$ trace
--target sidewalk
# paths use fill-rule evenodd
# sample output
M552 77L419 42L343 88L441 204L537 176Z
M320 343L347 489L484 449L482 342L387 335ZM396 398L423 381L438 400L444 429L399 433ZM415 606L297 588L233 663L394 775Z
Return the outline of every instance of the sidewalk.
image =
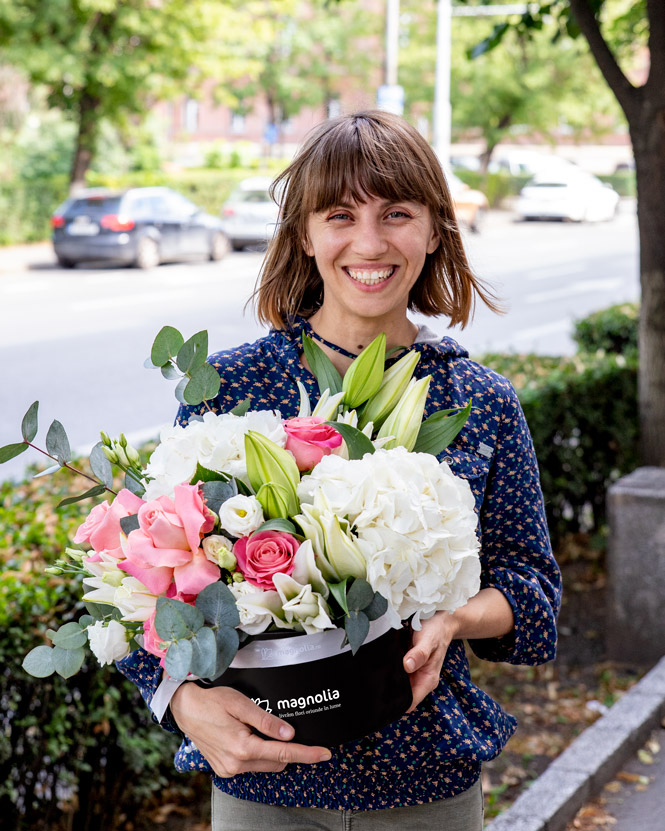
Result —
M56 261L51 242L41 242L19 245L0 247L0 274L28 270L32 268L41 268L51 265L55 265Z
M652 754L652 765L644 765L644 753L637 755L654 730L659 729L665 715L665 657L601 718L579 736L516 801L513 805L487 826L487 831L564 831L580 809L601 793L606 785L626 768L623 778L630 782L636 775L635 785L645 784L638 776L655 777L645 789L627 788L610 803L607 790L603 795L603 807L617 819L616 824L610 822L613 831L657 831L665 826L665 751ZM639 774L633 771L633 765L641 766ZM603 826L587 825L589 829Z

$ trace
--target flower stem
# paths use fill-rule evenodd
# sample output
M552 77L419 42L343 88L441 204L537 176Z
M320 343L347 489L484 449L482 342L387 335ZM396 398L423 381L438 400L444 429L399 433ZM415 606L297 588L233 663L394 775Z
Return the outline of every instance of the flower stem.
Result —
M30 442L25 442L31 447L54 461L58 462L60 466L65 468L76 474L81 476L96 484L104 484L97 479L79 470L68 463L62 463L55 457L50 454L46 451ZM104 486L106 491L117 496L117 492L110 488Z

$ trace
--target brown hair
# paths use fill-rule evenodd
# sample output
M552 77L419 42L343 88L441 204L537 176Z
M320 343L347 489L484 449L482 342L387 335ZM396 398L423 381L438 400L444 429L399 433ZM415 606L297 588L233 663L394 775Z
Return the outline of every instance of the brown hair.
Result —
M379 110L359 112L327 121L312 130L292 163L276 178L271 187L271 197L280 203L280 217L275 235L268 248L255 294L257 316L260 321L282 329L292 315L310 317L323 302L323 286L314 258L307 255L303 247L309 215L332 207L350 199L362 203L371 195L391 201L415 201L428 207L441 242L433 253L427 255L423 269L409 295L409 308L429 316L447 315L451 325L466 325L472 316L477 294L493 311L500 311L496 298L471 271L459 231L451 196L438 158L423 137L402 118Z

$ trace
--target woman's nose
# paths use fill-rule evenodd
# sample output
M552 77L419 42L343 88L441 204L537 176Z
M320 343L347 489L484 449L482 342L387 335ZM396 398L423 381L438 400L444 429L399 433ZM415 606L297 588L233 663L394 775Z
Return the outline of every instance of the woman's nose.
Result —
M353 245L354 252L362 257L371 258L376 258L387 252L389 245L386 230L381 223L374 220L365 220L356 223Z

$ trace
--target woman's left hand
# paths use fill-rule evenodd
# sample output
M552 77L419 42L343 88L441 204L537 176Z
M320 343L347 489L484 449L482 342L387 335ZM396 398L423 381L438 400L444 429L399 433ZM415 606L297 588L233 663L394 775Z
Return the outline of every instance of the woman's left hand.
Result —
M411 648L404 657L404 668L409 674L413 697L413 702L408 712L412 712L424 698L438 686L440 678L441 669L450 643L455 636L455 624L451 613L441 611L436 613L430 618L422 622L422 628L417 631L413 631Z

